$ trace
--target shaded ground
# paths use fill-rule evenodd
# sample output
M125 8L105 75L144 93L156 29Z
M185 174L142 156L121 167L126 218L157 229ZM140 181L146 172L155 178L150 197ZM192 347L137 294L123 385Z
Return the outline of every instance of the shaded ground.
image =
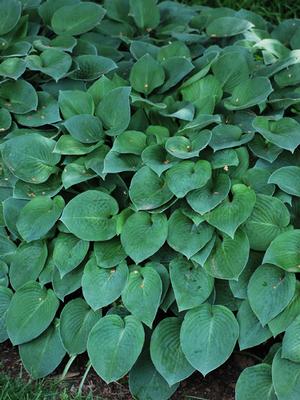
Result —
M207 376L205 379L198 373L193 374L190 378L181 383L180 387L171 400L190 400L194 399L205 400L234 400L234 392L235 384L240 373L243 369L256 363L256 359L247 353L241 352L232 356L229 361L220 368ZM87 395L92 393L95 399L108 400L131 400L132 398L127 387L127 383L125 378L121 383L115 383L107 385L91 370L86 380L83 390L83 394ZM0 346L0 373L15 379L21 378L24 382L28 382L29 378L27 374L24 370L18 356L18 352L16 348L12 348L10 344L7 342ZM71 397L76 395L80 381L84 372L84 367L87 361L85 357L81 355L71 368L66 380L57 387L57 396L50 393L46 396L41 395L37 398L41 400L48 399L52 400L69 398L68 396L62 397L61 393L68 393ZM43 385L48 385L53 389L53 382L56 382L61 372L61 367L44 381ZM0 387L0 399L11 399L11 397L1 397L1 393L4 389ZM31 398L24 395L24 398L16 397L19 400L31 400Z

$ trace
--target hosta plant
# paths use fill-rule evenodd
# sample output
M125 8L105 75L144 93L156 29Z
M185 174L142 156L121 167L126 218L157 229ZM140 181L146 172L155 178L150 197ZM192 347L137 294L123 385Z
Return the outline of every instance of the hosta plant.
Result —
M196 371L204 376L222 365L236 348L249 349L264 343L269 353L262 363L243 371L236 388L236 400L300 400L300 284L297 278L300 265L300 85L300 19L288 20L274 26L250 11L184 5L174 1L136 0L108 0L101 2L70 0L0 0L0 133L1 137L0 290L0 342L8 340L18 348L23 364L33 379L51 374L68 355L65 374L77 355L87 352L90 366L107 384L129 375L129 388L134 398L140 400L168 400L181 382Z

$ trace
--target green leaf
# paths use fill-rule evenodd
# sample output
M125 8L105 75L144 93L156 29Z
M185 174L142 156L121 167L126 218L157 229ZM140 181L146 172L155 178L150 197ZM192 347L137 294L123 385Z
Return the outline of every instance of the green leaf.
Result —
M116 235L116 222L114 217L118 212L118 204L114 198L103 192L95 190L88 190L76 196L68 203L63 212L61 220L69 230L73 234L80 239L88 241L98 241L110 239Z
M200 214L204 214L209 211L213 209L217 206L226 198L230 191L231 184L230 179L227 174L219 174L215 179L210 181L202 188L193 191L187 194L187 203L191 206L193 210Z
M253 120L253 125L254 129L262 135L265 140L272 143L280 148L288 150L292 152L299 146L300 142L299 134L300 130L300 125L295 119L291 118L282 118L277 121L275 121L266 117L261 116L257 117Z
M45 331L37 338L27 343L21 344L19 347L19 351L20 357L25 368L32 378L37 379L42 378L48 375L56 369L63 359L66 353L61 340L59 330L59 321L57 320Z
M237 85L249 78L249 74L250 72L248 63L246 58L242 51L233 50L224 52L220 55L212 65L212 71L223 87L224 91L231 93ZM233 58L235 62L232 63Z
M1 0L0 3L0 36L2 36L7 33L11 31L17 24L19 20L21 15L22 5L20 1L16 0L6 1L8 0Z
M169 318L166 318L158 324L152 334L150 348L152 361L158 371L166 380L170 386L185 379L193 373L194 369L188 362L181 348L180 341L180 336L181 322L179 318L173 317ZM172 351L168 350L172 348Z
M248 300L244 300L241 304L238 311L237 315L237 319L240 327L239 344L240 350L242 350L256 346L264 342L270 338L272 334L268 327L263 327L252 310L249 304Z
M225 107L229 110L241 110L255 106L266 101L269 95L272 93L273 89L269 79L262 77L257 77L245 80L235 87L232 92L232 96L224 101Z
M0 343L4 342L8 339L8 335L6 325L6 321L7 311L9 307L13 293L11 289L4 287L0 286Z
M248 142L252 139L254 135L252 132L244 134L242 134L242 130L237 126L228 124L221 124L213 128L211 141L209 142L209 146L213 148L214 151L227 148L240 146Z
M199 156L200 151L204 149L208 144L211 139L211 132L207 130L204 130L197 134L194 138L190 139L186 137L182 136L175 136L168 139L165 144L165 148L169 154L180 159L187 159Z
M300 184L298 179L300 171L300 167L296 166L285 166L280 168L273 172L269 179L268 183L272 183L278 185L280 189L287 193L295 196L300 197Z
M37 109L38 101L37 93L32 85L26 81L23 80L13 81L6 80L0 84L0 105L7 110L16 114L25 114L29 112Z
M295 400L299 397L300 393L299 366L299 363L295 363L286 359L282 358L282 353L279 349L274 358L272 365L272 379L276 395L279 400Z
M202 267L191 261L189 261L182 257L177 257L171 261L170 265L169 265L171 281L179 311L181 311L197 307L203 303L210 295L214 286L214 278L207 274Z
M142 349L144 341L144 332L142 324L134 316L128 316L123 319L117 315L108 315L103 318L94 326L89 335L87 348L89 357L93 367L99 376L107 383L116 381L124 376L132 367L136 361Z
M160 177L155 173L148 167L144 166L136 172L131 181L129 191L129 195L132 202L137 210L151 210L159 207L166 203L173 197L173 193L169 189L166 183L164 178Z
M285 309L276 317L270 321L268 325L274 337L281 333L285 331L289 326L298 316L300 312L300 286L298 280L296 283L296 289L294 295L292 299Z
M204 160L200 160L196 162L188 161L182 161L178 164L171 167L166 173L166 182L172 193L174 193L176 197L180 198L185 197L187 193L193 190L198 189L206 185L206 184L211 177L211 166L209 162Z
M129 124L130 120L130 104L129 99L131 88L129 87L120 87L112 90L108 93L106 95L97 107L96 114L102 121L104 125L107 130L106 134L112 136L116 136L126 130Z
M91 2L83 2L78 4L72 5L67 5L57 9L58 10L54 13L51 21L51 25L55 33L59 35L78 35L86 32L94 28L101 21L105 14L105 10L101 6Z
M158 399L163 400L168 400L176 390L178 387L178 383L170 386L167 382L159 373L153 364L147 350L143 350L142 354L140 356L135 364L131 370L129 374L129 386L131 394L136 398L140 400L154 400Z
M59 305L59 301L52 290L41 287L37 282L29 282L22 286L14 295L11 301L7 314L7 329L10 340L15 345L31 341L37 337L46 330L52 321L55 315Z
M300 254L299 252L300 244L299 240L300 236L300 230L291 230L282 233L275 237L275 238L270 244L266 251L264 258L264 263L270 263L276 265L281 268L287 271L292 272L298 272L300 263Z
M299 332L300 322L299 315L287 329L284 335L282 345L282 357L291 361L299 363L300 359L300 341Z
M47 49L39 55L32 55L28 56L26 60L27 64L27 68L33 71L38 71L53 78L56 82L66 75L70 68L72 63L72 59L70 55L67 54L60 50L54 49Z
M66 121L65 121L64 125L73 138L74 138L82 143L95 143L104 139L104 135L101 121L98 118L88 114L83 114L81 115L75 115L71 117Z
M243 370L237 382L236 389L236 400L255 400L258 398L266 400L276 400L277 396L275 395L274 388L272 382L272 372L271 367L267 364L254 365L256 366L249 367Z
M197 225L189 218L183 214L182 210L175 210L172 214L168 222L169 229L168 230L168 236L167 241L170 247L171 247L176 251L183 254L189 259L199 251L209 242L212 237L214 229L204 222Z
M134 90L135 90L146 95L150 94L152 91L163 84L165 79L165 73L163 68L150 54L146 54L138 60L133 66L130 73L130 83Z
M120 242L119 238L114 238L104 242L98 242L94 244L94 251L97 263L97 265L103 268L111 268L119 264L126 258L126 254Z
M58 104L56 100L52 96L45 92L37 92L38 98L38 104L37 109L28 113L24 114L16 115L16 119L18 123L24 126L29 127L39 127L44 125L51 124L55 123L61 120Z
M264 264L257 269L253 274L248 285L248 297L251 308L258 318L263 326L264 326L279 314L290 302L295 292L296 279L293 273L286 272L272 265Z
M142 211L133 214L127 219L121 233L121 242L127 255L133 259L136 264L137 264L156 253L163 245L167 239L168 229L168 224L166 216L163 214L152 214Z
M36 184L45 182L51 174L57 171L56 165L60 160L60 155L52 153L56 142L54 140L48 139L36 133L30 133L25 135L15 137L5 142L2 148L2 153L3 161L12 173L14 175L23 181Z
M274 239L280 234L286 231L290 222L290 215L288 210L284 203L279 199L275 197L258 194L256 198L256 202L252 213L245 225L245 231L248 237L251 249L261 251L265 251Z
M218 238L212 251L204 264L204 268L208 274L220 279L237 280L244 269L247 263L249 255L249 242L247 237L243 230L237 230L233 239L225 234L222 239Z
M13 79L15 80L19 78L25 72L26 68L26 63L23 59L11 57L1 62L0 67L0 76Z
M68 119L75 115L84 114L93 114L95 108L92 96L88 92L84 92L79 90L60 90L58 100L60 109L64 119Z
M90 309L90 308L84 300L80 298L77 298L67 303L63 309L60 316L60 325L59 330L61 339L64 347L70 355L80 354L86 351L88 336L92 328L101 318L101 314Z
M66 296L76 291L81 287L81 283L83 272L83 266L79 266L67 274L62 278L58 269L54 266L52 273L52 278L51 282L55 293L58 298L63 301Z
M96 55L91 55L82 55L75 58L76 68L74 72L70 75L72 79L79 80L92 81L109 72L117 68L117 66L113 60L109 58Z
M59 233L54 242L53 259L55 265L59 271L62 278L67 274L73 270L82 262L86 255L88 251L89 247L89 242L79 239L71 234Z
M59 218L65 205L64 199L60 196L56 196L54 199L44 196L36 197L28 202L21 210L17 220L16 226L22 238L28 242L41 239L49 232Z
M129 0L130 8L130 14L133 18L137 26L142 29L150 31L155 28L156 28L160 21L160 14L158 6L156 5L157 1L155 0Z
M122 293L122 300L125 307L137 318L151 328L161 301L162 291L162 282L159 273L150 267L145 267L138 269L134 269L130 274L126 285Z
M182 350L190 364L204 375L212 371L224 363L232 353L238 338L239 332L239 326L232 312L226 307L217 305L213 306L206 303L195 309L188 311L185 315L180 334L180 338Z
M44 267L48 255L47 246L44 241L35 241L31 243L23 243L18 247L16 251L11 258L10 270L9 271L10 282L12 286L15 290L19 289L21 286L29 281L33 281L37 279Z
M159 177L162 173L178 163L178 161L167 152L163 146L158 144L154 144L147 147L145 149L142 153L142 159L143 163L153 170Z
M127 153L131 154L140 155L146 147L146 141L147 137L144 133L137 131L125 131L115 138L113 145L112 150L121 154L127 154Z
M247 20L235 17L222 17L214 19L207 27L206 30L208 36L215 37L229 37L241 34L247 31L253 27L253 24Z
M128 276L128 268L126 262L124 261L114 268L102 268L98 266L95 259L91 258L87 263L85 267L82 279L82 287L84 298L94 311L109 305L119 298L126 284Z

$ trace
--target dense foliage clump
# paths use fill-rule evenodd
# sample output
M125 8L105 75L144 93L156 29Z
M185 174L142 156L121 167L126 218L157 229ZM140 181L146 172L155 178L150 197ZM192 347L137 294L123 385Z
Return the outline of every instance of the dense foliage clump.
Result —
M205 376L227 360L236 346L245 350L265 342L275 344L262 364L245 370L237 383L236 400L298 400L300 391L300 287L297 277L300 265L299 201L300 193L300 50L300 19L288 20L275 27L251 11L183 5L174 1L136 0L107 0L101 5L95 2L72 0L0 0L0 129L1 133L0 294L0 342L8 339L17 346L26 370L36 379L50 374L68 353L70 360L87 351L91 365L106 382L117 381L129 372L129 385L134 398L141 400L162 400L170 398L180 383L196 370Z

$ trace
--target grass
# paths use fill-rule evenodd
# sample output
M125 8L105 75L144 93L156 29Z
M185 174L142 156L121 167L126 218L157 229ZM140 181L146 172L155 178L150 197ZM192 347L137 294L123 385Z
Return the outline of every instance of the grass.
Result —
M1 372L0 375L0 400L105 400L91 395L85 396L72 395L69 391L56 381L46 379L48 380L29 381L27 382L20 378L13 378Z
M268 20L274 22L278 22L284 19L295 18L300 15L300 3L294 0L284 0L286 1L278 0L217 0L182 0L189 4L197 4L214 7L227 7L235 9L245 8L259 14Z

